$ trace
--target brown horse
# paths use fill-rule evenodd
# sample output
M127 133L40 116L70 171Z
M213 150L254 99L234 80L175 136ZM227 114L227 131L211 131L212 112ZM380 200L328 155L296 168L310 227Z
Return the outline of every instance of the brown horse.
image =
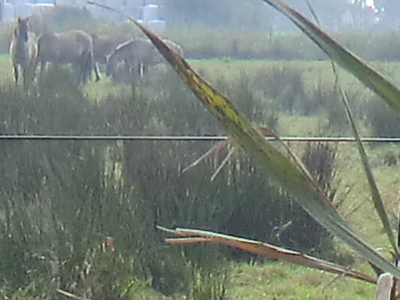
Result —
M100 78L94 58L93 45L92 36L81 30L74 30L69 32L59 33L46 33L41 36L38 41L38 58L37 63L41 65L41 73L42 75L48 62L58 65L63 65L70 64L74 74L78 83L85 84L90 77L93 70L96 77L97 82Z
M14 75L16 84L18 84L19 76L19 66L22 70L23 77L23 81L24 87L33 80L37 54L37 43L35 34L29 31L28 22L29 18L18 18L17 23L10 46L10 52L12 60L14 71Z

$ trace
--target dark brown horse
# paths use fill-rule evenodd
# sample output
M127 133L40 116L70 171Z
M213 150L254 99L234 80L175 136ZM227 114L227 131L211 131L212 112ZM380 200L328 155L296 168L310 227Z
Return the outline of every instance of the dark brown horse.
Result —
M16 84L18 84L19 76L19 68L21 68L23 77L23 81L24 87L33 80L36 62L37 52L37 43L35 34L29 31L28 22L29 18L18 18L17 23L10 46L10 52L13 66L14 70L14 75Z

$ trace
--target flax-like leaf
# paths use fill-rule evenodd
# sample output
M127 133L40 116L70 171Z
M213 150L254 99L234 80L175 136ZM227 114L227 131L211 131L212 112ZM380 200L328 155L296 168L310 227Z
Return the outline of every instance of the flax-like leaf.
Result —
M131 18L128 18L147 36L187 85L208 109L225 127L230 135L246 150L248 154L257 159L260 165L270 173L287 190L294 195L301 206L324 227L354 249L358 253L383 270L392 274L400 279L400 270L383 257L351 230L347 223L342 219L332 205L327 203L325 194L321 194L321 189L315 187L313 183L299 167L295 165L282 154L269 144L261 133L257 131L238 109L225 97L219 93L208 83L197 74L183 58L169 48L159 37Z
M137 24L170 63L179 75L187 84L209 110L221 123L225 125L226 129L247 152L258 160L262 166L266 169L288 190L297 196L296 198L304 209L322 225L350 246L358 253L382 269L400 278L400 272L397 268L384 258L350 229L346 222L340 217L334 208L326 203L325 198L310 182L306 176L283 155L270 145L264 138L237 109L230 101L215 90L192 69L185 60L168 48L156 35L149 31L141 25Z
M354 135L364 171L366 175L370 189L371 195L375 208L382 223L386 234L392 246L397 258L399 257L399 253L396 239L393 233L393 230L390 224L389 217L387 213L374 177L372 172L366 152L361 140L356 126L352 114L347 98L346 94L340 90L340 95L343 103L345 107L348 118Z
M369 66L354 54L338 43L325 32L319 28L301 14L280 0L262 0L275 8L287 17L301 30L321 48L329 57L335 61L342 67L352 73L355 77L380 96L400 115L400 91L395 85L382 75Z
M376 278L370 276L356 271L353 271L336 264L294 251L279 247L270 244L223 234L207 231L179 228L172 230L159 226L157 228L180 238L168 238L165 240L167 244L174 245L186 245L204 243L208 243L228 246L237 248L251 253L265 256L271 259L275 259L313 268L325 271L332 273L346 276L376 284Z

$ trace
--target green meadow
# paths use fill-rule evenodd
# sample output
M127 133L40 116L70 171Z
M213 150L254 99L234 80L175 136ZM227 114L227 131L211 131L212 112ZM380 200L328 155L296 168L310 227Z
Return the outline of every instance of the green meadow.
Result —
M214 144L207 142L76 142L2 141L3 186L1 196L5 203L0 208L0 244L8 246L0 251L0 291L10 299L37 299L45 297L65 299L60 290L88 299L338 299L374 299L374 285L256 256L251 256L222 247L206 246L168 247L163 243L164 236L154 229L154 222L169 227L177 226L209 229L270 242L322 257L373 274L366 263L321 229L316 230L309 217L263 173L244 165L253 165L239 149L213 181L209 180L227 153L224 149L184 175L177 171L193 162ZM102 80L77 87L68 80L68 70L50 70L27 91L14 86L10 56L0 55L2 134L18 134L201 135L226 134L197 104L193 96L172 71L152 70L148 76L125 83L116 83L102 74ZM350 136L349 126L334 87L335 78L329 61L242 60L223 58L219 59L188 59L193 68L242 109L255 124L268 125L282 136L325 137ZM390 249L372 205L355 145L348 143L329 143L330 150L335 152L328 190L335 193L334 203L356 231L388 258ZM398 128L399 120L395 117L387 117L387 108L348 73L339 71L339 84L348 94L362 136L391 136L390 127ZM395 223L398 200L400 150L397 144L367 144L367 150L379 188ZM400 81L399 62L370 62L395 82ZM312 144L291 142L290 146L299 157L305 158ZM108 235L116 238L116 251L111 251L104 242Z

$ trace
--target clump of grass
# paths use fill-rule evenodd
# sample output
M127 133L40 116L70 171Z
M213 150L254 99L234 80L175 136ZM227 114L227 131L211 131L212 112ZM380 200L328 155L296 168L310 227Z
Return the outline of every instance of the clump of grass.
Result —
M201 269L195 269L193 273L193 278L191 286L188 293L187 298L193 300L221 300L226 299L226 289L228 278L228 274L224 270L220 271L214 271L210 272L200 268Z
M328 194L331 187L332 181L336 173L337 146L326 143L307 143L306 147L302 156L302 160L307 169L311 174L318 182L324 189Z
M306 95L302 71L300 69L281 66L283 67L274 67L270 69L259 70L256 75L251 88L260 92L262 97L268 101L267 103L273 103L282 113L296 114L303 113L306 109L304 108L305 103L309 102L307 94Z
M387 106L380 103L378 99L374 97L366 103L365 122L370 129L373 136L382 137L397 137L399 134L397 129L400 125L400 117Z

